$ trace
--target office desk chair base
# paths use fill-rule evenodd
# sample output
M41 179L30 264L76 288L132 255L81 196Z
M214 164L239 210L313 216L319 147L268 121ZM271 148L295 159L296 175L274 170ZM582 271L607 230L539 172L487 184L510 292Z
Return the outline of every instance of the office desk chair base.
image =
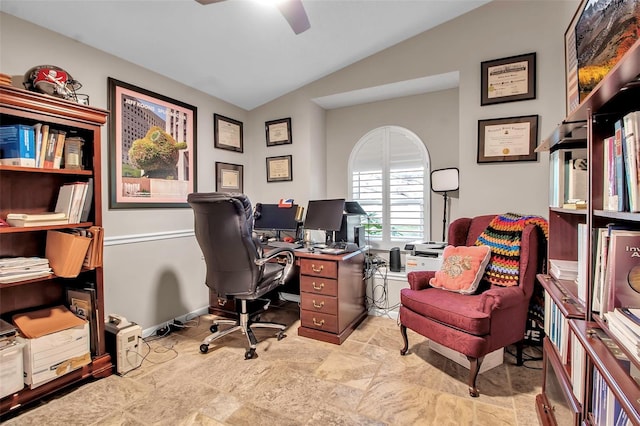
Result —
M287 325L270 322L266 322L252 321L247 311L246 300L241 300L241 307L238 320L227 320L223 319L215 320L210 327L212 334L206 337L200 346L200 352L204 354L208 352L210 344L214 341L236 331L241 331L247 338L249 346L245 353L245 359L251 359L255 357L256 347L258 342L253 332L252 328L273 328L279 330L276 336L278 341L285 337L284 331ZM222 324L231 325L229 328L219 331L218 326Z

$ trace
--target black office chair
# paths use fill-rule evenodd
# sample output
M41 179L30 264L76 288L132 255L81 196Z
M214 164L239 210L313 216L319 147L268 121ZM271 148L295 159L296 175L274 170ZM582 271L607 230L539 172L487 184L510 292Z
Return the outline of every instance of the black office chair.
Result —
M268 308L270 300L261 297L285 282L294 264L294 251L288 248L274 249L265 256L259 241L253 234L253 217L251 203L247 196L237 193L190 193L187 200L194 212L195 228L195 235L203 254L206 265L206 285L220 297L234 300L238 314L238 320L216 320L210 328L212 334L205 338L200 347L201 353L207 353L210 345L213 341L239 330L246 335L250 347L245 351L245 359L254 358L257 342L252 329L257 326L278 329L277 340L283 339L286 326L282 324L256 321L260 312L249 313L247 309L247 301L261 301L266 302L263 306L264 311ZM220 324L231 324L230 328L221 331L217 330ZM269 261L278 256L278 261Z

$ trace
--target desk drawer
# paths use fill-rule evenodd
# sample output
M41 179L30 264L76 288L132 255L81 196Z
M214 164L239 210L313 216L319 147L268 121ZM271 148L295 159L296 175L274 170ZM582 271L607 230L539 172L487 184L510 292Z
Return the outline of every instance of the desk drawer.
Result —
M319 276L331 278L337 278L337 262L333 261L320 260L312 259L301 259L300 264L300 272L304 275Z
M338 308L337 297L327 296L317 294L305 293L301 293L301 309L316 312L324 313L333 315L337 315L338 311L337 306Z
M300 310L301 322L302 327L310 328L332 333L338 333L338 329L337 316L333 315L310 311L302 309Z
M337 280L333 279L329 279L325 278L301 275L300 278L300 289L301 293L303 292L319 294L330 296L337 296L337 291L338 287Z

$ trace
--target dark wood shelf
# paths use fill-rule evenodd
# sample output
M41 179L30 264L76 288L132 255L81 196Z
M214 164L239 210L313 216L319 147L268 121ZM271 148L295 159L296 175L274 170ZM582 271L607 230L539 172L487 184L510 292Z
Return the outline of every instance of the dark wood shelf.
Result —
M68 224L52 225L44 226L22 227L0 227L0 234L5 233L23 233L41 231L61 229L76 228L85 228L93 226L93 222L80 222L82 223Z
M20 166L0 165L0 172L15 172L36 173L59 174L68 175L89 176L93 176L93 170L71 169L58 169L44 168L26 167Z

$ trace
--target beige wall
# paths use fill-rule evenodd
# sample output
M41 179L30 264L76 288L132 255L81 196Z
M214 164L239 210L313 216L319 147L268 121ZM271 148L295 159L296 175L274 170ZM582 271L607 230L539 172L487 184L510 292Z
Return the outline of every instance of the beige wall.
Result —
M215 161L245 165L245 192L255 201L268 202L290 196L305 206L308 199L347 195L345 164L350 147L369 130L389 123L390 118L419 135L427 145L434 167L458 166L461 171L461 189L455 202L453 216L512 211L546 215L548 171L548 156L541 153L539 161L530 163L476 164L477 119L539 114L540 118L540 136L545 137L564 116L563 35L579 0L496 1L319 80L252 111L246 111L128 62L0 12L0 72L19 76L36 64L52 64L64 68L84 85L80 92L88 94L93 106L107 109L107 77L112 77L196 106L198 110L197 178L199 191L212 191L215 187ZM191 232L193 217L190 209L156 209L108 210L108 134L106 125L102 134L104 222L107 241L105 249L105 291L106 313L120 313L147 329L176 316L204 308L207 304L203 263ZM536 100L480 107L480 62L535 51L538 56L538 94ZM313 98L454 71L461 73L459 89L327 111L312 103ZM213 149L213 116L215 112L244 122L244 154ZM292 117L293 145L266 148L264 136L264 121ZM265 157L293 154L293 182L266 183ZM438 235L439 197L434 197L434 233ZM446 113L440 114L440 104Z

